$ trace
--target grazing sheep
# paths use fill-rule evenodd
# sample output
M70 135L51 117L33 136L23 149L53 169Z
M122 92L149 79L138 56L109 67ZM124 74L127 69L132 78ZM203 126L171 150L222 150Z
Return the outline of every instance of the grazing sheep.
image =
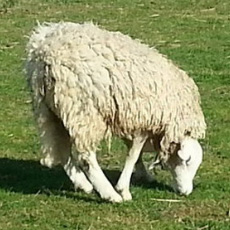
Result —
M28 54L26 70L33 97L34 112L39 126L42 144L42 151L45 157L41 160L41 164L51 167L57 164L62 164L66 172L76 187L88 192L94 188L103 198L113 202L119 202L132 199L129 189L130 178L137 160L141 169L145 171L140 155L145 151L157 150L159 161L168 166L176 183L175 187L180 193L189 194L192 190L193 179L202 159L202 150L197 139L204 138L206 126L203 114L200 105L200 97L197 87L191 78L155 49L149 47L118 32L110 32L99 28L91 23L78 24L67 22L60 23L49 23L38 26L31 35L27 48ZM116 187L116 191L104 175L96 159L96 153L97 147L102 139L109 138L114 135L125 140L130 149L126 159L125 165ZM71 154L72 143L74 144L77 154ZM73 156L79 156L76 161Z

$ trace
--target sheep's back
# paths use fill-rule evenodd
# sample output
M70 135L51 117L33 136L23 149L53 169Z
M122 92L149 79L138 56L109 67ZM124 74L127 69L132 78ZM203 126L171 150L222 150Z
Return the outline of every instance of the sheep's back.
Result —
M194 138L204 137L205 127L204 117L199 104L199 92L193 80L187 76L187 74L174 65L169 60L154 49L118 32L111 32L100 29L96 26L90 23L83 24L65 23L58 24L49 24L39 27L31 37L28 48L31 57L35 57L47 65L48 76L55 80L54 93L54 102L63 119L67 119L63 115L68 111L76 110L73 116L77 116L80 110L83 115L93 113L88 117L93 122L97 122L99 116L101 117L100 124L104 122L103 131L106 125L116 135L129 136L134 132L139 130L158 131L165 131L169 139L174 141L189 131ZM76 122L81 126L81 121Z

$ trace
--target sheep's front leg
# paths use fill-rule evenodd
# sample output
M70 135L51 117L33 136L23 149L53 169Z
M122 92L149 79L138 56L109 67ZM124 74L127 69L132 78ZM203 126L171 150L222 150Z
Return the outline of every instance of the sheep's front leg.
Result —
M73 183L75 187L75 189L80 189L88 193L92 192L93 188L93 187L86 177L84 173L81 170L76 164L74 159L73 159L72 155L70 155L67 161L63 166L64 169L66 173L70 179Z
M131 177L135 164L137 161L140 155L140 153L147 138L148 137L139 136L137 137L135 137L133 141L132 146L129 151L128 155L126 159L125 165L121 175L116 186L117 191L119 191L124 200L131 200L132 198L131 194L129 190Z
M122 197L116 192L111 184L105 176L97 161L95 152L90 151L90 152L83 153L79 155L79 160L88 178L92 184L94 188L100 195L103 199L113 202L122 202Z

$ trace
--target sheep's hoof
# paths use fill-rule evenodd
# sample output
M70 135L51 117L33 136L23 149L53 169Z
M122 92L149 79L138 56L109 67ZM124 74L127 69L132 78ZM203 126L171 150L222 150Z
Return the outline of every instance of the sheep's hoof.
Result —
M92 193L93 189L94 188L90 188L88 189L83 189L84 192L88 194Z
M130 192L125 190L120 193L124 201L128 201L132 200L132 196Z
M77 185L74 186L75 190L76 191L80 190L88 194L92 193L93 189L93 187L89 182L86 186L85 184L84 187L76 186Z
M125 189L121 190L123 189L117 189L117 190L122 197L124 201L128 201L132 200L132 196L129 190Z
M122 197L118 194L116 194L113 196L105 199L113 203L121 203L123 201Z

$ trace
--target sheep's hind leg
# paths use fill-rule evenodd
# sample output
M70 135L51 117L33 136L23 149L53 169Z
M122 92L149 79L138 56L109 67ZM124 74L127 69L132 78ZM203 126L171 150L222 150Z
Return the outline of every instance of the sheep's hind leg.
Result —
M132 196L129 190L131 177L135 164L137 161L140 155L140 153L147 138L148 137L139 136L137 137L135 137L133 141L132 146L129 151L128 155L126 158L126 160L124 168L116 186L117 192L118 190L124 200L131 200L132 198Z
M75 186L75 189L81 189L88 193L92 191L93 187L87 179L83 172L77 167L71 154L71 143L69 135L62 122L45 104L40 104L40 108L36 110L37 119L40 131L41 140L42 144L42 150L44 157L40 160L41 164L51 168L58 164L62 165L66 173Z
M150 183L154 181L154 178L152 176L147 170L143 162L142 156L143 154L142 150L141 153L136 163L135 168L136 170L134 176L137 181L142 181Z
M113 202L122 202L122 197L116 192L111 184L105 176L97 161L96 157L96 153L94 152L88 151L90 152L86 152L79 155L79 160L82 165L82 169L83 168L88 178L92 184L94 188L100 195L103 199Z
M67 161L63 166L64 169L66 173L70 179L73 183L76 190L78 189L82 190L87 193L91 193L93 189L93 187L79 167L77 167L76 163L72 156L70 155Z

